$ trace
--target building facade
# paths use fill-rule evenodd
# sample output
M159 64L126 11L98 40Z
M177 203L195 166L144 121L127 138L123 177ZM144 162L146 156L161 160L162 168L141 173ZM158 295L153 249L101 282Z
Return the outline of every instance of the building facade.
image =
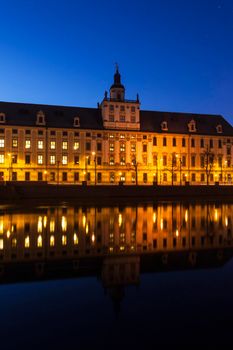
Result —
M0 102L0 181L45 181L56 184L72 183L79 184L85 183L94 185L103 184L117 184L121 181L127 184L143 184L182 185L186 183L195 184L231 184L233 175L232 160L233 128L221 115L207 115L150 111L144 111L140 109L140 103L138 94L135 100L126 100L125 95L125 88L121 81L121 77L117 66L114 78L114 82L110 89L110 97L106 91L103 100L96 108L86 108Z

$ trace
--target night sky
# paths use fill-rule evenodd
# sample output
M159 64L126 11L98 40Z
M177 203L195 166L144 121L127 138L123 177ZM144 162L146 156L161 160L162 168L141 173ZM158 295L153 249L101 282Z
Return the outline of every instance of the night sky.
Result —
M0 0L0 13L1 17L0 28L0 101L8 101L96 107L98 101L102 100L105 90L109 88L112 82L115 62L118 62L123 82L126 88L126 97L132 99L139 93L142 109L189 112L221 114L233 123L233 0L146 0L142 1L120 0L98 0L94 1L66 0Z

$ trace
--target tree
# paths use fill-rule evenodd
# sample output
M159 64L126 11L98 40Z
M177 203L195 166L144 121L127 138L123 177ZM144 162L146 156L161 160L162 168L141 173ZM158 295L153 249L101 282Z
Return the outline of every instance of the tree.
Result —
M203 158L203 166L205 170L206 174L206 182L208 186L209 184L209 178L214 166L214 162L215 156L213 152L209 149L209 146L207 146L205 150L204 150L202 154Z
M171 177L172 187L174 183L174 177L175 173L179 170L179 167L177 165L178 159L178 155L174 153L171 156L171 158L169 162L168 167L165 169L171 173Z

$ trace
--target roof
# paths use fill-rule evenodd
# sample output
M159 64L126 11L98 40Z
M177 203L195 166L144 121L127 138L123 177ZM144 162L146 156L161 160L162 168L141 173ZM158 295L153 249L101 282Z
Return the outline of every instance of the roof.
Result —
M100 108L93 108L73 107L49 105L20 103L4 102L0 102L0 113L5 113L6 117L6 125L25 126L36 126L36 116L39 111L41 111L45 114L46 126L53 128L73 128L74 120L75 117L79 117L80 123L80 129L104 129ZM145 111L141 110L140 113L141 126L140 131L146 131L151 132L164 133L161 128L161 123L166 120L168 128L167 133L172 133L185 134L189 133L188 124L191 120L195 121L197 131L191 134L214 135L218 135L233 136L233 127L220 115L214 115L183 113L152 111ZM222 125L222 134L217 134L216 129L217 125Z

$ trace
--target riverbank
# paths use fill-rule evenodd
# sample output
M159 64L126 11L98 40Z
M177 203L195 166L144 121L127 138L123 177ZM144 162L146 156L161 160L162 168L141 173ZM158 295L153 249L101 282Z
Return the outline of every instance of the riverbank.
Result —
M125 185L111 186L99 185L95 186L71 185L54 185L43 183L9 183L0 186L0 203L13 202L24 202L32 200L39 201L57 202L68 201L92 204L104 203L131 201L143 201L141 202L168 200L176 201L185 200L192 200L229 201L233 200L233 186L226 185L199 186L145 186Z

